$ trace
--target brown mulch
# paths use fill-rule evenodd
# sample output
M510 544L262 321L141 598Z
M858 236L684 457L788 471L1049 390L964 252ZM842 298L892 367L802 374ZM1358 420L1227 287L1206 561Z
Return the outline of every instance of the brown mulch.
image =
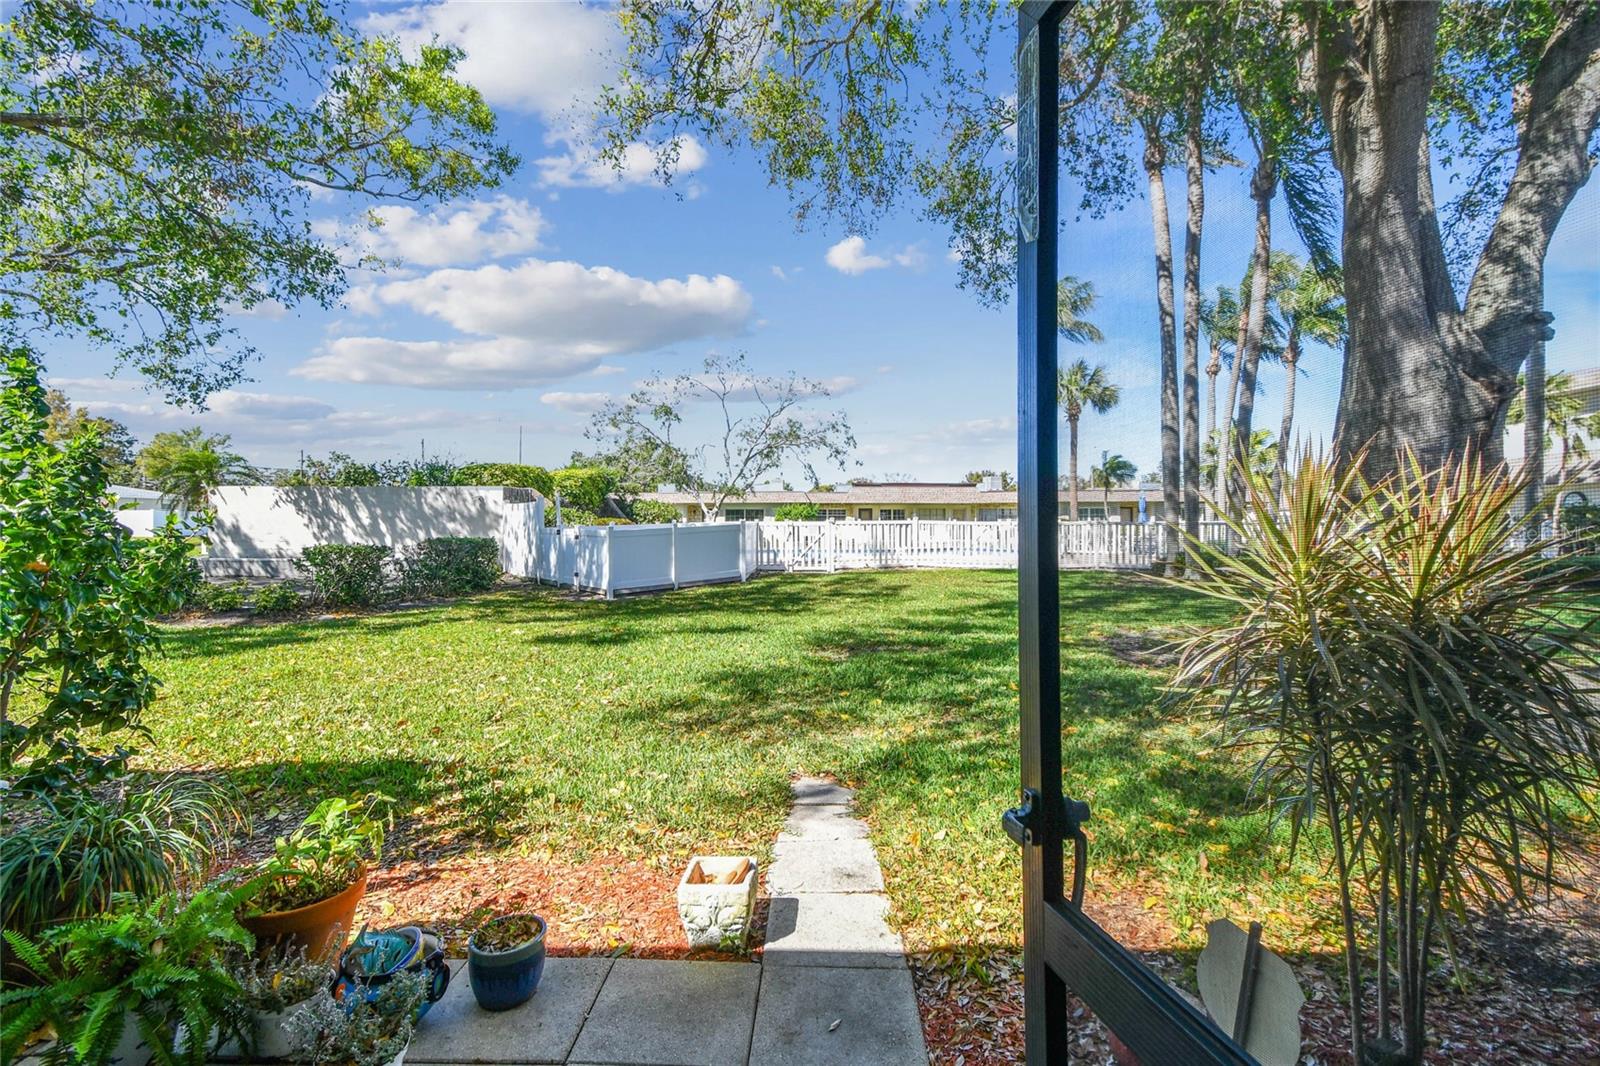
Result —
M356 919L377 927L419 923L440 931L452 956L465 954L467 938L478 925L497 914L531 911L547 919L547 950L554 955L623 955L650 958L732 959L742 957L713 951L690 951L675 904L678 869L635 859L601 856L574 862L539 856L481 855L399 862L373 873ZM759 901L750 939L753 949L762 943L766 907Z
M1429 1063L1600 1064L1600 980L1593 979L1596 893L1600 880L1589 877L1588 892L1569 894L1512 920L1490 915L1480 920L1474 943L1463 946L1463 966L1470 978L1466 992L1443 980L1434 987L1429 1008ZM1017 951L995 950L978 957L951 951L914 955L912 967L931 1062L938 1066L1010 1066L1024 1061L1021 957ZM1350 1063L1341 988L1342 960L1334 955L1290 958L1308 1001L1302 1010L1303 1064ZM1158 949L1171 943L1171 930L1138 903L1143 892L1135 887L1091 898L1085 908L1096 921L1135 952L1165 980L1180 988L1192 987L1192 960ZM1072 1060L1088 1063L1115 1063L1107 1030L1073 997L1068 1003ZM1538 931L1539 946L1525 954L1507 954L1501 921Z

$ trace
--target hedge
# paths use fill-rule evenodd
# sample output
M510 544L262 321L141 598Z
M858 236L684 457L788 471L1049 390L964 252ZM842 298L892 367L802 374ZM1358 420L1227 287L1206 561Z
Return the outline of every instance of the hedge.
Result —
M310 582L313 599L332 606L365 606L378 603L386 598L390 588L389 571L391 548L381 545L340 545L319 545L308 548L296 559L296 566Z
M631 519L639 523L671 523L679 520L681 516L677 508L670 504L654 500L634 500L629 507Z
M553 498L555 487L554 477L548 470L540 466L508 463L476 463L459 468L455 473L456 484L464 486L504 486L534 489L548 498Z
M564 508L569 505L586 511L598 513L604 508L607 497L617 489L617 479L613 472L603 467L568 467L554 472L552 476L555 490L560 492Z
M408 548L402 560L402 583L408 595L445 597L486 590L496 584L502 573L498 543L492 538L466 537L446 537L424 540Z

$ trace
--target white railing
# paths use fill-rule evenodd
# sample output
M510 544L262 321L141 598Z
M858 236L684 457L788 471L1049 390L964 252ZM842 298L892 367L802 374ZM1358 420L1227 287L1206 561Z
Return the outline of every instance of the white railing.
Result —
M743 579L763 570L831 572L846 569L901 568L1013 568L1018 564L1016 522L926 521L733 522L544 528L541 504L508 505L501 537L502 563L509 573L606 595ZM1165 557L1166 528L1160 525L1081 520L1060 522L1058 565L1064 569L1139 569ZM1232 547L1228 526L1219 522L1202 523L1201 538L1226 549Z

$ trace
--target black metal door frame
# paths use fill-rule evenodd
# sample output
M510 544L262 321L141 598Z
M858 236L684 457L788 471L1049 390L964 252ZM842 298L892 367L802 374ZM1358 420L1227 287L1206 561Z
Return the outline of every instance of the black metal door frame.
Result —
M1072 0L1022 3L1019 11L1018 94L1018 379L1019 667L1022 805L1005 815L1006 830L1022 845L1024 882L1024 977L1027 1062L1036 1066L1067 1062L1068 1041L1066 994L1069 987L1145 1066L1255 1063L1251 1056L1081 911L1086 843L1079 824L1089 816L1087 806L1068 800L1063 792L1059 645L1056 283L1058 274L1058 67L1061 18L1074 6ZM1074 842L1073 887L1069 895L1064 875L1065 845Z

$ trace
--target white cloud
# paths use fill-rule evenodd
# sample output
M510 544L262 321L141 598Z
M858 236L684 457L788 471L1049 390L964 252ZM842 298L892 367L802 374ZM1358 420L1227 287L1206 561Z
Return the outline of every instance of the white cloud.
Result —
M228 390L211 396L209 410L200 412L173 407L153 398L145 402L91 401L86 404L92 413L121 420L138 436L146 439L158 432L185 428L199 424L209 432L229 433L236 445L259 445L280 448L289 440L297 447L312 444L338 445L356 440L374 441L423 429L461 425L463 413L434 408L414 411L344 410L310 397Z
M231 303L227 305L227 312L238 317L252 318L268 320L280 320L288 315L289 307L276 299L268 298L260 301L248 308L239 303Z
M312 228L322 238L345 245L357 260L368 255L412 266L431 267L475 264L535 250L547 223L538 208L521 199L504 196L423 210L408 206L390 206L371 211L369 222L353 226L330 220L317 221Z
M592 413L599 410L612 398L610 394L602 392L574 392L557 391L543 394L540 398L541 403L576 413Z
M866 253L866 240L860 236L848 236L830 247L826 252L825 261L836 270L849 275L858 275L874 269L881 269L890 265L889 260L883 257Z
M587 267L574 262L530 259L514 267L486 266L471 270L449 269L376 287L370 299L376 304L403 307L441 320L473 337L439 341L408 341L371 337L344 337L330 340L320 353L291 372L315 380L391 383L438 388L516 388L592 370L608 357L646 351L698 338L734 336L747 327L753 302L739 282L725 275L648 280L608 267Z
M658 181L656 171L658 158L665 148L634 141L626 145L616 166L601 160L583 138L563 137L567 148L561 153L536 160L540 182L546 186L607 188L617 191L624 187L651 184ZM691 174L705 166L709 158L704 147L693 135L682 135L667 144L676 146L676 158L671 161L672 171L676 177ZM684 192L692 198L698 195L698 186L689 185Z
M590 372L595 376L608 376L627 372L626 368L622 366L611 364L599 364Z
M774 277L781 281L788 281L788 276L782 267L778 265L771 265L770 271Z
M593 359L580 353L541 347L516 338L460 339L441 341L410 341L367 336L333 338L324 345L321 352L289 372L311 380L466 390L522 387L558 380L589 369Z
M925 265L926 256L920 245L913 244L884 255L868 252L865 237L851 234L830 247L825 254L825 262L837 271L852 276L894 265L909 268L920 268Z
M371 15L364 24L367 31L395 35L412 49L435 39L459 46L466 54L457 70L462 78L480 90L491 105L534 113L551 122L574 110L591 107L601 86L612 71L619 38L615 9L601 6L548 3L427 3Z

